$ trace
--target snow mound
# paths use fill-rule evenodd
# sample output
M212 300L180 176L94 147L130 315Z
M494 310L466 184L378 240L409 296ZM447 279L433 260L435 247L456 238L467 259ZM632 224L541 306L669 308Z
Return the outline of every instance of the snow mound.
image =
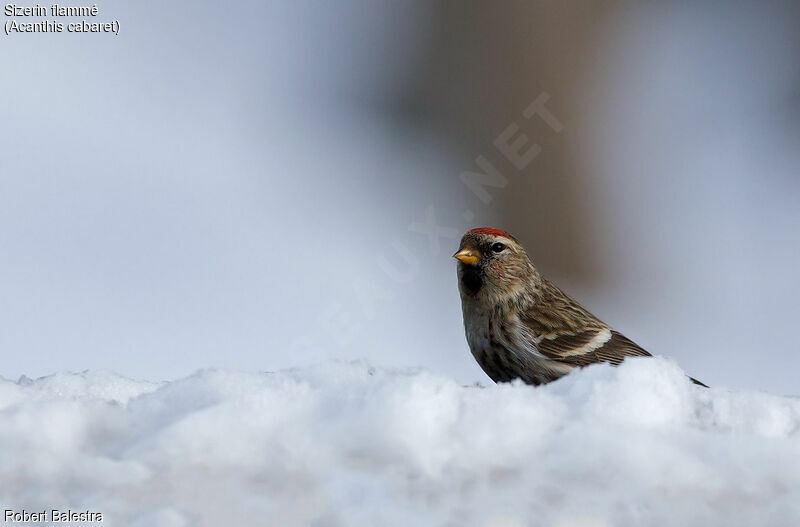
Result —
M618 368L596 365L539 388L518 384L465 387L432 372L374 369L363 363L332 363L306 369L254 374L209 370L167 384L133 381L108 372L62 373L41 379L0 382L0 500L7 509L35 511L51 508L100 511L107 525L163 527L249 525L336 527L341 526L525 526L586 527L658 525L800 525L800 398L694 387L672 361L657 358L628 360Z

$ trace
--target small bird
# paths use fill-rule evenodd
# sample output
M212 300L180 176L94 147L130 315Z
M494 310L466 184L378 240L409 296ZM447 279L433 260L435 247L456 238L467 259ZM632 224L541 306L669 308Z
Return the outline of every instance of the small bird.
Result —
M556 380L574 369L601 362L619 365L627 356L652 356L647 351L597 318L540 274L531 262L524 248L515 238L503 230L492 228L477 228L469 231L462 237L458 251L453 255L458 261L458 278L466 336L471 352L486 374L495 382L507 382L518 378L529 384L538 385ZM706 385L690 377L695 384Z

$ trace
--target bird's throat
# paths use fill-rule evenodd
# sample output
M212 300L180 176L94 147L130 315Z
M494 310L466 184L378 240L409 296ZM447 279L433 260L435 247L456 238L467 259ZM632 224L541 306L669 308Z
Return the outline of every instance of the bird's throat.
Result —
M461 281L464 291L470 295L474 295L478 293L482 287L484 282L484 278L482 270L479 267L471 265L464 265L462 270Z

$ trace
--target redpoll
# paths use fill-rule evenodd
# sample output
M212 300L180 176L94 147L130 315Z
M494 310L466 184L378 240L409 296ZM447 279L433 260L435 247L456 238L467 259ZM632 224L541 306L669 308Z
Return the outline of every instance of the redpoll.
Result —
M541 275L531 263L525 250L517 240L501 229L479 228L468 231L462 238L458 252L454 256L458 261L458 277L466 336L471 352L486 374L496 382L506 382L518 378L527 383L537 385L553 381L565 375L575 368L601 362L619 365L627 356L651 356L648 352L601 321ZM691 379L694 383L705 386L697 380Z

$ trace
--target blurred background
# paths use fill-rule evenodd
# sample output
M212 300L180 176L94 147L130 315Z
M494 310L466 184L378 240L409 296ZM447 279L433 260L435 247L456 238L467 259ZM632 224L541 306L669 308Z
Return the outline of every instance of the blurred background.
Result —
M595 313L653 353L672 357L689 373L711 385L797 393L800 237L800 10L795 3L684 4L597 2L241 2L227 8L208 1L98 3L100 21L120 20L121 34L3 34L0 52L5 80L0 87L0 376L41 376L60 370L111 369L135 378L172 379L205 367L268 371L327 360L364 358L378 366L427 367L465 382L488 382L465 345L452 255L463 229L496 225L518 235L541 270ZM475 173L486 173L490 166L488 185L476 185Z

